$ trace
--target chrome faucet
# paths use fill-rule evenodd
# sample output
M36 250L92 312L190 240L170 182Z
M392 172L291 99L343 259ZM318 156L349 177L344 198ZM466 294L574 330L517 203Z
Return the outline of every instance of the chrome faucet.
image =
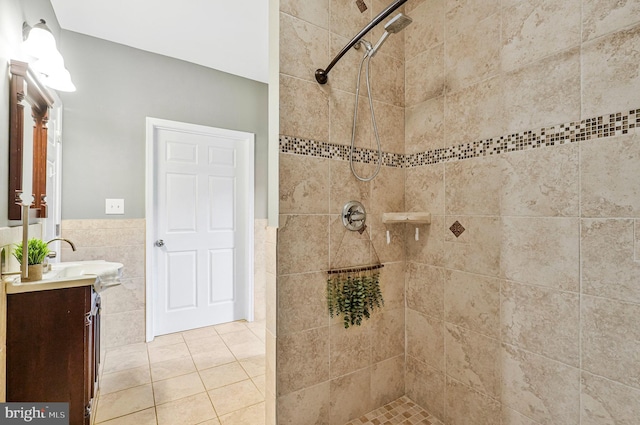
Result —
M71 241L65 238L55 238L45 243L48 245L53 242L56 241L62 241L68 243L73 251L77 251L75 244ZM58 252L54 251L50 251L47 255L48 258L56 258Z

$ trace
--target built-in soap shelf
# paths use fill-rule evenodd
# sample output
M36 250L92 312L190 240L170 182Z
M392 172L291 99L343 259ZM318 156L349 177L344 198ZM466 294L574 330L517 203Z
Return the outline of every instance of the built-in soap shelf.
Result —
M419 241L419 229L418 225L423 224L431 224L431 214L426 212L394 212L392 213L383 213L382 218L383 224L398 224L407 223L416 225L415 232L415 240ZM389 230L386 231L386 238L387 244L391 244L391 236Z
M382 222L385 224L396 224L400 223L423 224L431 224L431 214L424 212L394 212L392 213L383 213L382 218Z

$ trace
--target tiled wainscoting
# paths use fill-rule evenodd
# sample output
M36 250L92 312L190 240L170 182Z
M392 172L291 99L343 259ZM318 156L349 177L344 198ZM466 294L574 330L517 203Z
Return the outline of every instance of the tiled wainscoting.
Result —
M107 261L119 262L124 265L122 284L105 290L102 294L102 347L108 348L145 341L145 219L140 219L97 219L93 220L63 220L61 236L74 242L77 249L74 253L67 244L62 244L62 261L98 260L103 259Z
M123 263L124 268L122 285L111 288L102 293L103 307L103 321L102 342L104 348L108 348L145 341L145 223L144 219L89 219L85 220L62 220L62 236L74 242L77 248L75 252L66 244L62 244L62 261L73 261L101 259ZM266 315L265 296L266 279L265 264L265 244L266 220L260 219L254 222L254 318L258 321L264 320Z

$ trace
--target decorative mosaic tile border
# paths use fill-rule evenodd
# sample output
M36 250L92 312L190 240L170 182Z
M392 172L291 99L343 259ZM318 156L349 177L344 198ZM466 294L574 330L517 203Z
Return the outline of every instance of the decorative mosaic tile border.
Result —
M561 124L536 130L520 132L498 137L461 144L453 147L438 149L412 154L382 153L382 165L390 167L406 168L501 154L505 153L552 146L581 141L619 136L640 127L640 108L628 112L605 115L576 122ZM349 160L350 146L345 146L282 135L280 139L280 152L332 159ZM354 161L361 163L375 163L377 159L377 150L354 148Z

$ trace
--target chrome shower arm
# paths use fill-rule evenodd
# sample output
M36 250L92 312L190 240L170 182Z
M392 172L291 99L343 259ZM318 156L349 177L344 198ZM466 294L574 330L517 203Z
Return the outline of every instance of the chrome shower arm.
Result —
M315 78L319 84L326 84L328 80L328 73L345 54L360 41L360 39L366 35L371 29L377 25L408 0L396 0L382 11L353 38L336 56L325 69L317 69L315 73Z

